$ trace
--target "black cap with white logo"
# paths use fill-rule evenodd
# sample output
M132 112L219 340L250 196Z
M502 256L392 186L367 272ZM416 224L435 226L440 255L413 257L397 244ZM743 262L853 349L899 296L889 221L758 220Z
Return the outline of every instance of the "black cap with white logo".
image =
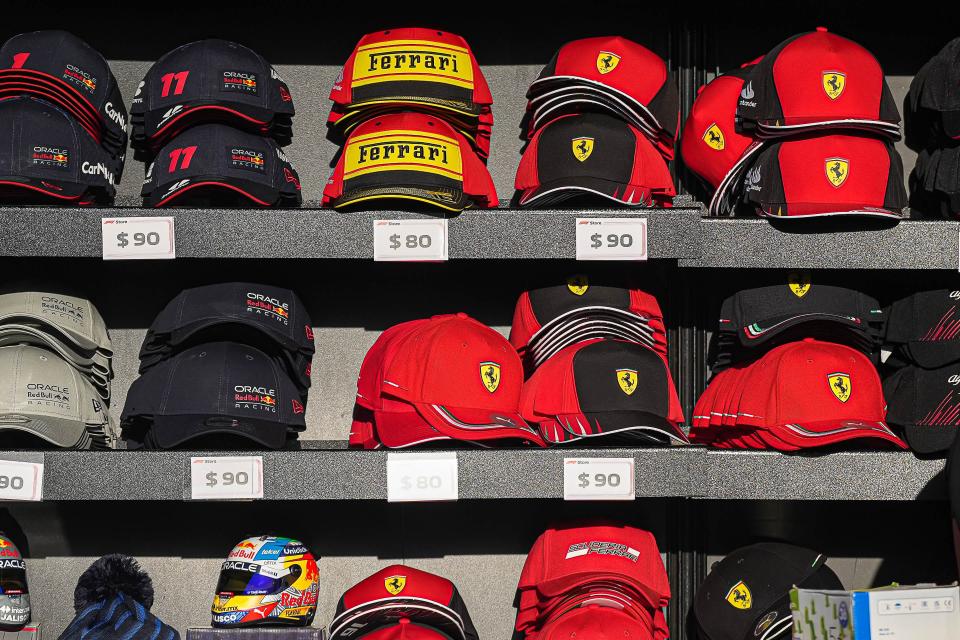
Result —
M131 109L133 146L139 158L148 157L186 128L203 123L225 123L255 133L272 136L282 147L290 143L294 107L289 88L269 63L261 56L247 47L225 40L209 39L183 45L166 54L150 68L137 90Z
M902 428L906 440L912 450L920 454L936 454L945 455L953 443L960 425L960 362L935 369L926 369L911 365L899 369L883 381L884 396L888 403L887 423Z
M939 289L918 292L892 303L887 312L886 341L888 347L901 360L914 363L924 368L936 368L960 361L960 290Z
M0 100L0 119L6 126L0 128L0 202L7 204L36 204L109 205L113 203L118 175L117 161L95 142L70 115L53 105L30 97L17 97Z
M298 207L302 202L299 176L276 142L271 139L248 133L221 124L205 124L188 129L162 147L156 159L147 166L147 172L141 192L146 207L219 205L237 207Z

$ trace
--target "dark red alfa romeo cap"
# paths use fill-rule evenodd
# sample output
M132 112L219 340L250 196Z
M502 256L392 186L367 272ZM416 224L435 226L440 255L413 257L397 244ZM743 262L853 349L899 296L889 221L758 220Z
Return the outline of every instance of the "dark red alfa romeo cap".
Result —
M266 207L298 207L302 202L299 176L275 141L222 124L205 124L188 129L162 147L154 161L147 165L146 176L141 192L146 207L223 205L230 206Z
M56 104L78 119L90 135L114 157L122 157L126 150L128 114L117 81L103 56L84 41L66 31L48 30L21 34L10 39L0 47L0 92L4 95L35 95Z
M403 620L440 631L447 640L478 640L478 635L465 604L455 585L449 579L405 565L391 565L371 575L344 592L337 604L334 618L329 627L330 640L342 640L366 635L396 624Z
M386 115L368 120L352 131L338 160L337 165L324 190L322 205L335 208L373 206L383 199L424 203L446 211L458 212L468 207L491 208L499 204L490 174L466 140L447 122L436 116L413 112L404 112Z
M830 128L865 129L896 139L900 137L899 129L900 115L879 63L873 55L857 43L831 33L821 27L815 31L791 37L773 49L753 68L741 94L737 109L737 120L744 131L756 130L761 137L791 135L805 130Z
M788 219L851 215L899 219L907 203L901 159L891 143L874 137L832 134L773 143L760 152L744 179L744 201L756 207L757 213L762 216Z
M887 418L889 423L902 429L906 440L912 450L922 454L946 454L954 441L960 425L960 365L953 363L934 369L926 369L911 365L898 370L883 382L884 394L889 404Z
M133 145L140 158L156 151L186 128L202 123L224 123L250 132L274 137L281 146L289 144L291 137L291 120L295 111L289 88L269 63L253 50L233 42L216 39L208 39L185 44L165 54L148 70L134 97L131 110Z
M525 150L519 166L515 182L520 207L546 207L571 198L583 196L613 201L620 205L642 207L658 205L669 206L676 191L665 161L643 134L623 120L602 113L585 113L560 116L537 131Z
M0 100L0 119L6 124L0 131L0 201L7 203L39 204L112 205L115 194L115 186L119 179L118 161L93 140L70 115L52 104L29 97L16 97Z

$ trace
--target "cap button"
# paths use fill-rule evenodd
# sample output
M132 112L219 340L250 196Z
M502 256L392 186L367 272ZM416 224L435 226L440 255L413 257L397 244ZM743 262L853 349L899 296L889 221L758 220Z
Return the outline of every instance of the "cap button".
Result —
M828 32L828 30L827 28L822 26L815 27L817 32Z
M462 312L457 312L455 316L461 319L465 319L468 317L466 313Z
M400 618L398 621L399 624L404 625L411 623L409 622L411 621L407 618Z
M815 340L814 338L806 337L808 338L804 338L803 341L804 342L810 343L815 342Z

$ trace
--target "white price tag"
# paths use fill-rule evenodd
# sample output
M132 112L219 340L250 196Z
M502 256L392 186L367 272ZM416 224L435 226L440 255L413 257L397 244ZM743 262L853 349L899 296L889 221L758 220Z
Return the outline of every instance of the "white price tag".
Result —
M175 244L174 217L121 217L121 218L102 218L102 255L104 260L155 259L172 259L176 257Z
M374 261L446 261L448 257L448 221L444 219L412 219L408 220L375 220L373 224L374 240Z
M40 463L6 460L0 460L0 500L35 501L42 501L44 465Z
M238 456L234 457L191 457L191 500L238 500L263 498L263 460L261 456Z
M455 501L459 498L458 481L458 460L455 452L440 452L436 453L387 453L387 493L389 502Z
M563 469L564 500L635 500L634 470L635 464L633 458L563 458Z
M576 218L576 260L647 260L647 218Z

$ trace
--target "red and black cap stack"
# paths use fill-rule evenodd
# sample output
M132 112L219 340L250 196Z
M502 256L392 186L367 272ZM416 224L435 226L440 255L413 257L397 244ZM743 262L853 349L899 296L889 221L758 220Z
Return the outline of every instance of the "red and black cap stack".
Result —
M314 349L314 335L310 317L296 294L288 289L252 283L232 282L183 290L157 316L146 335L140 353L140 377L132 384L122 416L122 436L131 448L165 449L196 442L250 441L260 446L279 449L305 429L305 415Z
M844 589L837 575L825 564L827 559L824 555L798 546L782 543L763 542L737 549L715 564L696 591L691 618L693 629L690 637L694 640L785 640L791 637L793 621L789 596L793 587L813 589Z
M127 142L127 112L115 77L102 55L85 42L65 31L50 30L19 34L0 46L0 106L5 112L4 121L14 123L8 134L14 136L3 148L0 161L4 166L0 199L7 203L43 204L112 205L116 185L121 178Z
M900 138L900 116L880 66L872 54L857 44L820 28L813 32L793 36L757 60L732 73L721 76L701 91L685 127L684 158L691 170L706 181L711 193L710 215L734 215L739 208L777 219L806 219L833 216L900 218L907 203L901 159L891 144Z
M131 107L132 143L137 158L146 161L147 175L141 192L147 207L224 205L229 206L281 207L300 206L302 199L298 174L280 150L292 141L293 100L288 87L272 66L259 54L237 43L216 39L209 39L183 45L165 54L150 68L138 88Z
M666 640L670 634L663 611L671 599L669 581L655 538L650 532L629 526L597 524L548 529L536 541L526 559L518 584L518 610L515 625L515 639L564 640L577 637L600 638L606 640L628 637L638 640Z
M910 178L910 208L917 216L954 218L960 214L960 37L950 42L920 69L914 77L904 103L904 117L905 139L908 146L918 152L917 162Z
M349 440L351 446L367 448L403 448L429 443L453 443L462 442L487 445L497 442L543 446L544 440L520 415L519 405L523 381L523 367L515 350L499 333L464 314L451 314L402 323L384 331L368 352L360 369L354 417Z
M466 208L492 208L499 205L486 165L493 122L491 93L471 48L461 36L443 31L414 27L379 31L365 35L355 47L330 92L332 106L328 119L328 137L342 148L324 193L323 206L342 209L370 208L380 200L394 200L409 207L411 202L448 212L458 212Z
M664 60L641 45L621 37L598 37L571 41L559 49L527 91L527 109L521 125L522 138L528 141L515 182L517 204L522 207L547 207L572 198L615 202L627 206L669 206L676 191L666 162L672 160L679 122L679 98L675 82Z
M478 634L458 589L450 580L422 570L402 565L390 565L366 578L344 592L337 604L333 620L328 627L330 640L354 640L366 637L377 640L478 640Z

